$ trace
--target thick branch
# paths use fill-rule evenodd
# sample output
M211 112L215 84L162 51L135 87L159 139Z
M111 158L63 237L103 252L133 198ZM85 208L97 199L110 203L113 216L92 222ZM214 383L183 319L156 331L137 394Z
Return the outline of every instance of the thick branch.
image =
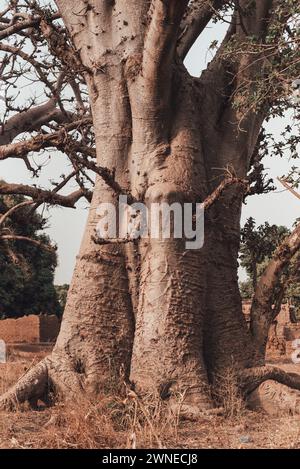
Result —
M236 0L237 20L237 33L243 36L255 36L258 38L263 38L266 34L271 13L271 11L274 1L272 0L256 0L251 5L249 0ZM251 8L249 12L249 7Z
M143 75L147 78L151 80L155 79L162 70L167 76L171 64L174 58L178 33L181 20L187 6L189 0L152 0L150 11L151 18L145 41L143 61Z
M67 38L56 29L52 23L52 18L51 20L43 18L40 23L40 28L43 35L48 42L49 48L52 54L60 59L64 65L65 65L71 70L80 71L84 71L84 68L79 56L74 48L68 44Z
M226 0L194 0L189 6L187 11L181 23L180 29L181 33L179 37L177 48L179 57L184 60L189 51L199 36L212 18L215 11L220 9L226 2Z
M278 38L274 37L272 43L265 44L265 39L269 29L278 22L278 12L272 11L273 2L269 0L259 0L252 2L245 0L236 0L231 25L223 42L207 70L202 73L201 80L205 87L208 98L204 97L204 106L206 113L210 112L210 121L221 129L228 129L229 131L223 133L222 148L220 155L230 150L233 156L232 163L241 176L245 174L249 166L249 162L253 153L262 124L278 95L267 93L268 85L268 80L275 84L277 74L270 73L271 64L267 56L271 54L275 58L279 55ZM214 161L215 167L222 166L222 155L219 161ZM283 16L282 23L286 22L289 17ZM231 139L233 131L237 134L235 139ZM241 148L246 149L241 159ZM213 107L215 112L211 113Z
M51 246L45 244L37 240L25 236L13 235L1 235L0 233L0 240L17 241L23 241L28 242L38 247L48 251L53 252L55 249Z
M30 17L22 21L15 22L14 24L10 25L6 28L4 30L0 31L0 40L4 39L25 29L38 26L43 18L40 16L36 15L31 17ZM52 15L51 20L54 20L60 18L60 17L59 13L56 13Z
M29 140L26 140L8 145L3 145L0 149L0 160L4 160L8 158L23 158L30 152L38 152L42 149L53 147L59 148L66 140L70 145L70 140L77 151L81 151L88 156L95 157L95 150L74 140L70 137L68 137L67 132L75 129L81 125L87 124L91 122L91 118L85 118L66 125L61 129L59 131L48 134L42 134Z
M249 189L249 184L247 180L241 179L234 177L226 177L212 193L205 199L204 204L204 209L206 210L218 200L222 195L225 190L229 187L234 185L238 186L242 188L243 192L247 192Z
M252 392L260 385L264 382L268 380L273 380L285 385L293 389L300 390L300 375L297 373L288 373L281 369L276 367L270 366L264 366L260 367L245 369L241 374L241 386L242 390L246 395Z
M30 200L26 200L26 201L20 203L12 207L5 213L0 217L0 228L4 225L5 221L16 211L26 206L34 204L32 203L34 202Z
M44 190L39 188L27 185L17 184L12 184L1 182L0 185L0 194L4 195L8 195L15 194L27 196L32 198L36 202L44 202L53 205L60 205L65 207L74 208L77 201L82 197L88 195L88 191L84 191L81 189L75 191L68 195L62 195L58 194L53 191Z
M57 101L55 98L51 98L48 102L42 105L34 107L26 111L20 112L9 119L6 124L4 124L0 130L0 146L6 145L12 142L16 136L24 132L37 131L44 125L53 121L60 124L66 122L66 115L61 110L56 107Z
M300 199L300 194L291 187L284 179L278 178L277 178L280 183L289 191L296 197L299 199Z

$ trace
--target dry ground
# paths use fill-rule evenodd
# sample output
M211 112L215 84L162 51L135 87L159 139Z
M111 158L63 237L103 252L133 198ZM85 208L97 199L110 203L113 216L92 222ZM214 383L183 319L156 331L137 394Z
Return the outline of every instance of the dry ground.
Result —
M168 413L161 403L149 398L149 402L142 403L132 394L122 397L112 396L111 390L115 388L115 383L112 383L106 394L97 404L86 402L80 408L67 404L58 404L49 409L41 407L35 411L24 408L12 413L0 412L0 448L147 448L152 447L175 448L300 448L300 416L270 417L262 413L246 411L229 391L228 415L217 415L203 416L195 422L179 421L176 415ZM0 392L4 391L31 366L48 353L50 349L33 346L19 346L10 349L8 364L0 366ZM300 372L300 366L285 364L287 368ZM236 409L238 409L238 415L234 415Z

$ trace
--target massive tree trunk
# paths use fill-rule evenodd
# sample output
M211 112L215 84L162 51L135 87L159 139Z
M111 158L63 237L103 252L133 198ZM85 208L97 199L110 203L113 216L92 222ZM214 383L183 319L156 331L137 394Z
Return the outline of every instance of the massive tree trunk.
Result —
M49 383L66 395L76 395L79 389L94 394L104 389L109 376L123 371L139 393L158 392L164 399L177 391L185 391L187 404L200 410L214 406L207 386L233 366L237 370L244 394L254 390L250 385L249 372L253 367L256 386L273 376L269 369L263 374L264 356L257 352L255 332L248 330L243 314L237 274L241 208L243 196L239 187L232 186L205 214L205 241L202 249L187 250L184 239L155 240L144 239L134 243L96 244L94 237L98 218L97 207L102 202L118 203L118 194L99 177L96 182L87 225L69 293L60 333L53 353L2 398L4 404L43 396ZM99 165L115 172L115 181L133 198L149 205L154 202L200 202L205 200L221 182L228 167L241 179L246 176L264 116L253 112L242 119L230 101L232 94L232 72L238 81L243 79L237 64L233 71L217 56L199 79L191 78L183 65L179 54L185 55L184 34L177 52L176 47L180 26L188 1L163 0L145 1L138 0L82 1L57 0L57 4L84 67L89 92ZM270 2L262 2L266 10L256 12L258 19L267 17ZM199 24L202 29L212 15L203 11ZM239 26L233 24L224 42L239 31ZM289 380L288 384L299 388L298 380Z

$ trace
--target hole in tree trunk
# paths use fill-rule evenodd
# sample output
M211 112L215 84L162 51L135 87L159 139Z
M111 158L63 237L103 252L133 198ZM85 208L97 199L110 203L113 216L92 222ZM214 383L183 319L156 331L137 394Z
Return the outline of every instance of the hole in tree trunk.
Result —
M84 364L82 360L78 359L79 360L76 360L74 367L75 372L79 374L85 374L85 368Z
M162 400L166 400L170 398L172 394L171 388L174 383L175 385L175 381L166 381L168 382L161 383L159 387L159 394Z

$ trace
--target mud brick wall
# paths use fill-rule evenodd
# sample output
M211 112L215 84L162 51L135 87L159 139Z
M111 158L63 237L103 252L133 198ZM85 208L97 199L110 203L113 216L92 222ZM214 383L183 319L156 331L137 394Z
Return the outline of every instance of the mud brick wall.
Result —
M35 315L31 315L20 318L0 320L0 339L4 340L7 343L30 343L51 342L55 341L59 331L60 326L60 322L56 316L49 316L43 315L39 316Z
M0 321L0 338L7 343L24 343L22 342L32 343L39 342L39 317L32 315L16 319L6 319Z

